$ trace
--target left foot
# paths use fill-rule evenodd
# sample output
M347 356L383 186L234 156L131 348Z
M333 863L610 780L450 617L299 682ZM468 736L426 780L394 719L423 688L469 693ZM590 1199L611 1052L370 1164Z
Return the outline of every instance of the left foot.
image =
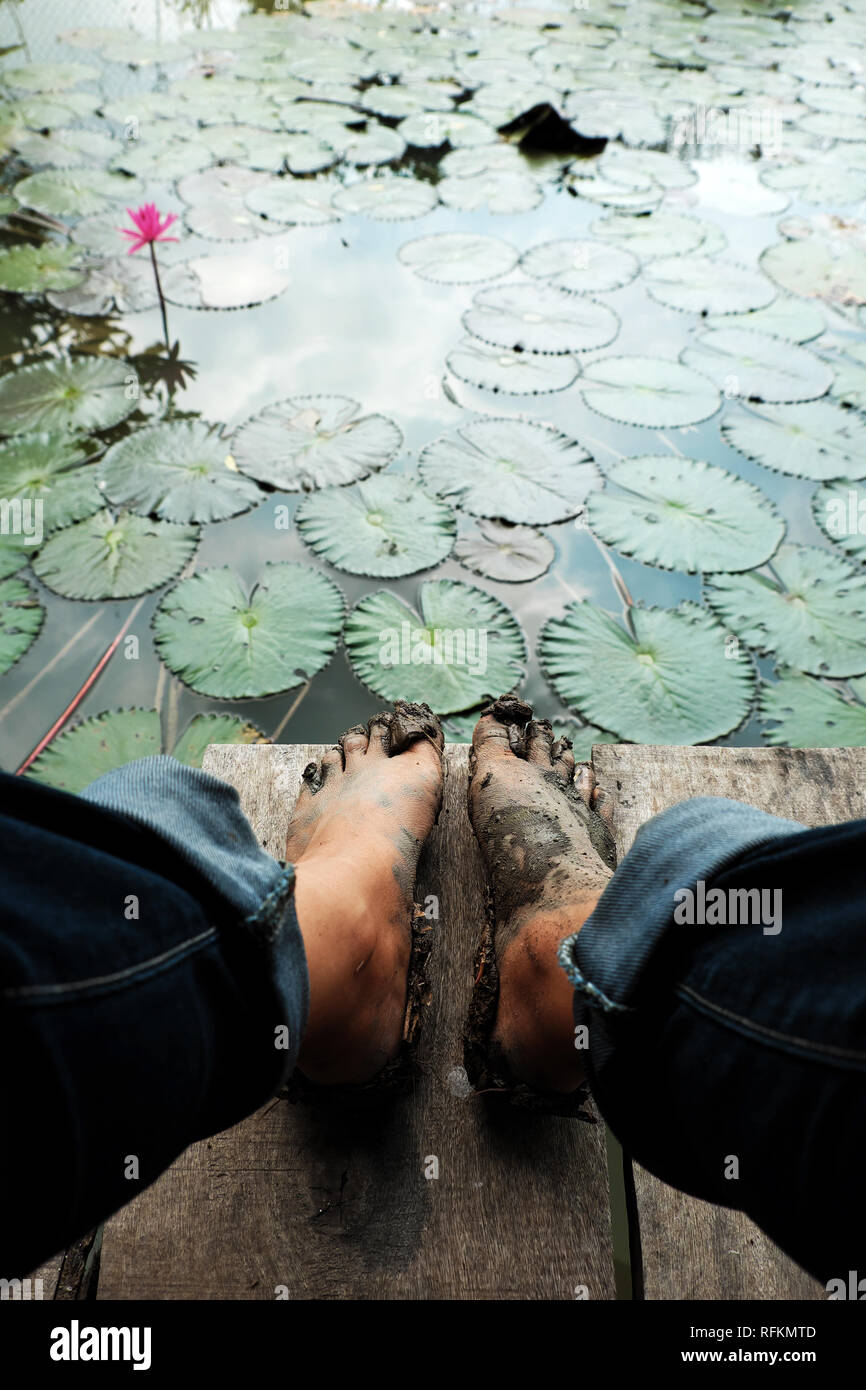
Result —
M310 983L310 1014L299 1058L299 1069L312 1081L329 1084L366 1082L399 1053L402 1042L412 930L414 886L419 853L436 819L441 801L443 737L439 723L427 706L397 701L393 712L377 713L367 725L350 728L318 764L309 764L288 833L284 859L296 866L295 905L306 952Z

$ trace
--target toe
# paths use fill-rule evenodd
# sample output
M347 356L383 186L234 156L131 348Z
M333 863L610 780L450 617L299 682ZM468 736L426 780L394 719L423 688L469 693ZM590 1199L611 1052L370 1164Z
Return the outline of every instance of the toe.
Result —
M340 742L347 771L357 765L366 753L368 745L368 736L366 727L362 725L356 725L347 730L341 737Z
M551 758L554 769L559 779L566 784L570 784L574 776L575 762L570 738L563 738L555 741L551 750Z
M576 765L574 773L574 785L581 799L588 808L591 804L592 797L595 786L595 780L591 765L587 763L581 763Z
M479 761L490 758L517 756L522 757L526 756L525 730L532 717L532 706L515 696L501 696L485 709L473 730L471 765L472 770Z
M380 756L388 756L390 752L393 715L388 711L381 711L373 715L369 721L367 727L369 741L368 750L371 755Z
M342 771L344 764L344 757L342 748L340 744L336 744L324 754L321 760L321 775L322 781L326 780L329 775L334 772Z
M525 737L526 753L527 760L531 763L551 767L553 738L552 727L548 719L533 719L527 724Z
M501 722L492 714L484 714L478 721L473 732L472 745L475 760L480 761L502 757L510 758L514 755L509 730L510 726Z
M591 807L610 828L613 824L614 798L603 787L595 786L591 800Z

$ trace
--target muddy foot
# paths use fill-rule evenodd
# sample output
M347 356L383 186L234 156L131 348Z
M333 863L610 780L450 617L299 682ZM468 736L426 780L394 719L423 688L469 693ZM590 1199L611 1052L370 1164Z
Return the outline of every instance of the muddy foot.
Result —
M308 766L287 837L285 857L296 869L295 902L310 974L310 1014L298 1065L308 1079L327 1084L366 1082L398 1054L403 1040L412 927L414 885L419 854L441 804L443 739L438 721L426 706L397 702L394 711L376 714L366 726L353 726L321 760Z
M579 928L591 913L613 870L614 850L609 828L594 803L592 773L587 765L576 766L567 740L554 741L549 721L532 719L532 708L514 696L500 697L484 714L474 730L469 793L470 818L488 869L491 898L491 924L479 950L475 996L467 1030L467 1069L479 1090L511 1081L547 1091L570 1092L579 1086L584 1075L574 1043L572 987L556 959L559 941Z

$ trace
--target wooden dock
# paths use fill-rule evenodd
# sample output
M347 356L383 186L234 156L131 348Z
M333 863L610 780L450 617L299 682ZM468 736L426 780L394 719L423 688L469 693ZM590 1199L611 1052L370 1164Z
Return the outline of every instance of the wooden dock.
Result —
M45 1297L117 1299L616 1299L819 1299L824 1290L781 1253L744 1215L708 1205L669 1188L606 1143L605 1125L521 1112L495 1113L462 1085L462 1028L472 987L472 958L484 917L484 874L466 812L467 745L448 745L445 806L420 864L417 898L435 894L441 907L429 966L433 992L420 1045L420 1074L414 1090L380 1116L272 1101L236 1127L189 1148L161 1178L107 1223L102 1234L44 1267ZM593 749L596 778L614 798L614 837L621 858L642 822L668 805L696 795L725 795L813 826L866 816L866 749L809 750L605 745ZM324 751L315 745L211 746L204 767L235 785L262 846L279 858L303 765ZM628 1205L628 1230L619 1220Z

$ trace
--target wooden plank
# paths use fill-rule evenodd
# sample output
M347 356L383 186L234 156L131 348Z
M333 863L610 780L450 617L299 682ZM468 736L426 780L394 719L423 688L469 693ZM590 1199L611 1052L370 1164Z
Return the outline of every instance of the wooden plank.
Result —
M433 998L423 1026L418 1086L381 1118L272 1102L247 1121L192 1148L152 1187L106 1224L102 1253L99 1298L269 1298L283 1285L290 1298L379 1299L574 1299L577 1286L585 1286L590 1298L614 1298L604 1126L513 1111L496 1115L484 1100L461 1094L462 1028L472 989L472 962L484 914L484 873L466 811L468 748L452 744L447 751L446 802L419 868L418 900L435 893L440 911L430 963ZM279 858L302 767L322 750L316 746L211 747L204 767L237 787L260 842ZM431 1157L438 1159L439 1178L424 1177Z
M29 1276L31 1297L47 1301L55 1298L55 1293L64 1256L61 1252L32 1271Z
M697 795L725 796L813 826L866 816L866 749L795 750L791 749L599 745L593 749L593 765L597 780L613 799L614 835L620 860L628 850L640 825L666 807ZM634 1162L633 1166L645 1299L787 1299L823 1297L824 1289L786 1256L745 1216L701 1202L668 1187Z

